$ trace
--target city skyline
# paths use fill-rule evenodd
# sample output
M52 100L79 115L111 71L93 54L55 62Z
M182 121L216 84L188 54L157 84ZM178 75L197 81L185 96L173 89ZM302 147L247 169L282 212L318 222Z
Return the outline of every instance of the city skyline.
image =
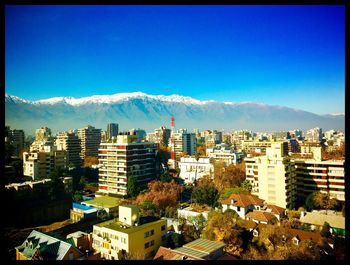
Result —
M6 6L5 11L5 92L25 99L34 100L62 96L81 97L139 91L154 95L164 95L179 94L201 100L230 101L234 102L251 101L274 105L281 105L320 114L345 113L345 6L339 6L64 6ZM310 103L310 97L318 99Z

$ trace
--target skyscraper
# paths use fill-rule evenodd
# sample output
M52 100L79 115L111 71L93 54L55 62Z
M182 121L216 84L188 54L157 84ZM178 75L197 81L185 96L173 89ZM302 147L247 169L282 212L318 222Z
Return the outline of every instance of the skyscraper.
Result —
M71 164L77 166L81 164L80 152L81 150L80 141L77 135L73 132L62 132L57 135L56 140L57 149L59 150L63 150L67 151L67 165Z
M113 138L111 137L115 137L119 134L118 133L119 128L117 123L109 123L108 125L107 123L106 139L107 140L109 140Z

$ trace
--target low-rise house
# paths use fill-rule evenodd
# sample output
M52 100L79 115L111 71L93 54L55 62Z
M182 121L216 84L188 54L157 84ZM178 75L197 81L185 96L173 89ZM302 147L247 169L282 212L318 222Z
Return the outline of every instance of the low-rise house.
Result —
M165 234L167 233L167 221L165 220L154 217L139 217L139 211L138 206L130 205L128 206L119 206L119 219L111 220L97 224L93 226L93 248L97 251L101 253L101 257L105 259L114 260L122 259L124 255L128 255L135 259L149 259L153 257L165 238Z
M246 216L246 219L249 220L253 221L259 224L272 224L277 222L278 221L274 214L270 213L271 212L257 211L251 211L253 212L249 212Z
M240 220L238 224L241 227L251 232L256 228L258 224L256 222L249 220Z
M16 247L16 260L76 260L82 258L84 255L79 249L70 243L64 241L35 230L34 229L21 245Z
M269 204L268 204L261 210L272 213L280 222L281 218L282 218L286 216L286 209L275 205Z
M312 230L320 230L326 221L329 224L331 228L331 233L336 235L345 236L345 218L344 216L335 214L330 211L329 210L327 214L320 212L303 212L301 213L300 222L304 224L308 224L310 225Z
M163 247L160 247L154 258L156 260L217 260L225 254L223 250L226 245L221 242L213 241L206 239L200 238L184 245L182 247L171 250Z
M238 215L243 219L245 219L246 214L250 211L256 210L260 210L264 205L264 200L261 199L254 195L240 194L233 194L228 197L228 198L221 201L222 206L224 211L228 209L231 209L237 212Z

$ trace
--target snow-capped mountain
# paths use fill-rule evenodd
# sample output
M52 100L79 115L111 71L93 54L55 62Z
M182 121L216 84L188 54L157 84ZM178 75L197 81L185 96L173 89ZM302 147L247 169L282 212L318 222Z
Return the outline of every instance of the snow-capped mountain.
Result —
M149 131L164 125L169 127L170 116L175 115L176 128L188 128L191 132L193 128L206 129L223 129L227 130L238 129L247 129L263 131L269 131L288 130L297 128L305 130L316 126L325 129L337 129L344 130L345 124L345 115L319 115L304 111L281 106L272 106L261 103L251 102L232 102L202 101L189 97L178 95L151 95L140 92L122 93L111 95L96 95L82 98L64 97L58 97L33 101L25 100L12 95L5 94L5 113L6 125L19 129L23 129L29 134L33 134L36 128L44 126L51 128L54 132L84 127L88 124L105 130L107 123L118 122L122 130L139 127Z

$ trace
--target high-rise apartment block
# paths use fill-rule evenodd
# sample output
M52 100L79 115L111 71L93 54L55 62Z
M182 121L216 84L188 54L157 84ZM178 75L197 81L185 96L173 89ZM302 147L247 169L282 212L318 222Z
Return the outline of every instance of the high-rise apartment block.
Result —
M271 144L271 147L266 148L266 155L252 158L245 158L246 166L246 179L250 181L253 188L251 193L255 195L271 204L273 204L285 208L294 208L296 198L295 169L293 163L291 163L289 157L285 156L285 142L276 142Z
M169 146L169 139L171 134L171 130L166 128L166 127L163 126L159 128L154 130L154 133L148 133L146 138L148 141L160 144L167 146Z
M80 145L80 141L78 137L74 132L70 131L71 132L66 132L58 133L56 137L56 142L57 150L65 150L67 153L67 165L72 165L77 166L81 165L82 162L80 156L81 147Z
M313 192L318 191L325 193L329 193L331 198L335 198L342 201L345 201L345 170L344 172L345 160L333 160L321 161L320 149L322 148L318 147L318 153L315 149L314 158L312 159L294 159L293 162L295 164L296 172L296 186L298 197L301 201L305 201L306 197Z
M53 145L53 140L52 136L51 129L46 127L42 127L38 129L37 128L35 135L35 141L31 144L30 149L30 151L36 151L40 149L42 145Z
M157 174L157 168L155 158L156 156L157 144L149 142L141 142L137 140L137 136L128 134L121 135L123 134L118 135L116 141L101 143L99 150L99 193L110 195L108 194L119 195L127 195L127 186L128 178L132 176L136 177L138 184L143 186L155 178Z
M190 156L195 154L196 152L196 145L197 141L196 137L194 133L187 133L187 129L180 129L175 132L172 135L174 142L174 146L171 147L174 149L175 154L177 162L179 160L182 153L185 152Z
M206 151L208 157L213 159L216 161L222 161L227 165L240 163L243 156L243 152L238 152L231 148L227 145L228 144L223 143L218 145L217 145L213 148L207 148Z
M81 151L80 156L83 161L87 156L99 157L98 156L98 151L101 140L101 129L96 129L95 127L88 125L88 126L84 128L78 129L78 138L80 139Z
M119 130L118 124L114 123L109 123L108 125L107 123L106 139L107 140L112 139L112 137L117 137Z
M317 127L312 129L311 129L306 132L305 136L305 140L307 140L309 142L321 142L323 137L322 130L322 129Z
M17 129L11 130L7 125L5 133L5 142L9 142L13 147L14 148L13 153L13 155L18 156L19 156L21 151L24 147L25 139L25 135L23 130L15 130Z

